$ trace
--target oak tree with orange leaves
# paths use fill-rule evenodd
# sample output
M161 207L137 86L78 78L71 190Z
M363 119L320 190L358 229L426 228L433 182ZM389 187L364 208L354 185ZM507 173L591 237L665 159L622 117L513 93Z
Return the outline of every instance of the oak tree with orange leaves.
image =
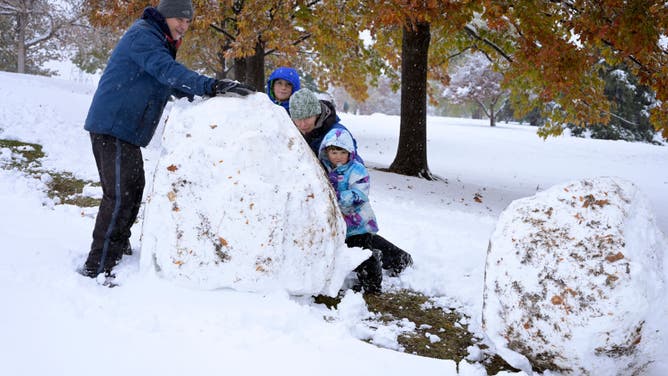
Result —
M668 137L668 51L665 40L668 10L664 2L653 0L603 0L593 1L571 0L477 0L380 0L362 1L353 0L344 2L361 11L357 19L357 29L369 29L375 41L373 48L396 69L401 69L401 127L397 154L389 171L430 178L426 155L425 85L430 78L448 84L447 68L450 58L468 51L483 52L504 76L503 87L511 91L512 105L519 117L537 107L548 124L538 133L544 136L559 134L566 123L582 125L607 122L614 114L604 92L605 85L602 71L607 66L626 65L642 84L653 89L657 100L650 119L656 129Z
M610 104L604 93L604 79L601 73L606 66L626 65L641 84L653 88L658 102L651 115L651 121L657 130L662 130L664 137L668 136L668 128L665 124L668 119L668 51L665 43L660 42L665 35L668 22L668 9L664 2L649 0L551 1L498 1L486 0L484 11L480 16L489 32L498 34L510 42L506 51L505 59L510 63L505 73L507 87L513 91L514 106L524 112L539 104L552 102L557 105L547 114L553 125L543 130L543 135L561 133L561 124L568 123L583 125L590 123L607 123L612 114Z
M605 124L610 116L615 116L604 93L603 67L625 64L641 83L653 89L657 100L650 119L656 129L668 137L668 51L664 41L668 19L668 7L658 0L455 0L265 0L193 0L197 16L185 47L195 53L182 54L197 68L212 70L226 76L232 69L234 77L261 87L264 83L265 57L270 56L280 63L299 66L303 73L312 75L323 88L328 83L342 86L358 100L365 99L367 85L373 84L380 74L400 78L401 98L401 125L397 154L389 169L393 172L432 179L427 163L426 100L430 93L429 79L448 84L447 70L450 58L469 51L483 52L504 76L503 88L510 90L512 106L519 117L537 107L548 122L541 132L543 136L561 133L562 124ZM136 0L90 0L91 20L107 25L114 24L124 28L139 15L146 3ZM360 39L359 32L369 31L370 41Z

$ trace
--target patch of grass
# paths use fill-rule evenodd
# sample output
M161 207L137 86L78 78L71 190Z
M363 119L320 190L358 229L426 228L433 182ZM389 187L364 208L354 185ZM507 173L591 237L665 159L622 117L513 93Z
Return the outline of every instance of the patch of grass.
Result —
M49 190L46 194L53 199L57 198L61 204L70 204L82 207L92 207L99 206L100 200L82 195L83 189L86 185L95 185L99 186L99 183L75 178L72 173L68 172L49 171L43 169L40 159L45 156L41 145L13 140L4 140L0 139L0 148L7 148L12 151L12 156L7 162L3 162L0 167L6 169L15 169L23 172L35 178L39 178L45 174L49 175L51 178L47 184Z
M26 143L14 140L4 140L0 139L0 148L8 148L15 154L20 155L20 158L11 158L11 162L8 164L9 168L14 168L25 171L41 167L41 162L38 160L46 156L42 150L42 146L38 144Z
M49 189L48 195L51 199L56 197L60 199L60 203L65 204L69 204L81 207L95 207L100 205L100 199L98 199L82 195L84 186L94 184L96 183L76 178L69 172L51 172L50 175L52 179L47 185Z
M397 341L404 347L406 352L418 355L443 359L451 359L458 362L468 355L467 347L473 344L473 336L465 327L458 322L464 317L453 310L445 311L430 304L427 296L406 290L396 292L365 296L369 311L379 313L383 322L389 322L405 318L416 324L416 331L400 335ZM436 341L432 341L430 337Z
M390 323L398 320L407 319L415 324L415 330L401 334L397 338L398 343L403 347L405 352L421 356L443 359L449 359L458 363L469 355L468 347L474 345L481 349L482 358L480 362L485 367L488 374L492 375L504 370L518 372L497 355L489 352L487 346L481 343L482 339L475 337L468 329L467 323L468 318L453 309L444 310L433 303L428 296L409 290L400 290L376 295L363 295L369 311L378 314L380 323ZM318 304L324 304L329 308L336 307L340 301L340 297L316 296L313 301Z
M332 297L324 295L318 295L314 297L314 303L318 304L322 304L326 306L327 308L332 309L332 308L336 309L341 300L341 296L333 297Z

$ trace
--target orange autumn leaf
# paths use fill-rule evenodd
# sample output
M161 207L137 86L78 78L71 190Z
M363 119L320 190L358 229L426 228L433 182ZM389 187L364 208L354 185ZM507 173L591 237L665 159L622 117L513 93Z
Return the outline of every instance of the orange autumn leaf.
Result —
M624 257L623 253L619 252L616 254L611 254L606 257L606 260L609 262L615 262L624 258Z
M219 237L219 241L222 246L227 247L228 245L228 244L227 240L222 237Z
M606 205L609 204L609 200L604 199L602 200L596 200L595 203L597 205L601 206L601 207Z

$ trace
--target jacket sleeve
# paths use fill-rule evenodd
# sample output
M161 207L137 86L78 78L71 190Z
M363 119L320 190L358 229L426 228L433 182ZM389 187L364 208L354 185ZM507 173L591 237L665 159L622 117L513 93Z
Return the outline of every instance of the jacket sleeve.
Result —
M197 95L202 96L210 93L215 79L197 73L185 67L174 59L161 36L151 31L144 29L142 33L137 33L132 41L130 48L130 55L135 62L146 72L152 76L161 83L170 87L181 95L186 96Z
M188 98L188 100L192 102L194 99L194 95L192 94L187 93L177 89L172 89L172 95L176 97L177 98Z
M339 204L342 209L347 208L356 208L369 201L368 195L370 186L368 173L362 164L356 164L353 171L351 173L349 179L348 189L339 192Z

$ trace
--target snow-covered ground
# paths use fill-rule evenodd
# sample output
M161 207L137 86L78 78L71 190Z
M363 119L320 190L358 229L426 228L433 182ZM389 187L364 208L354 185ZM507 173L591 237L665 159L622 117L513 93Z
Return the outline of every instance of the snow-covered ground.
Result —
M206 291L190 289L140 273L138 251L118 268L122 287L107 289L74 272L83 263L89 247L96 210L56 204L44 194L44 182L13 171L0 169L0 294L3 301L0 318L0 375L116 375L120 374L203 375L222 373L253 375L357 375L364 374L485 375L484 370L460 364L458 374L456 362L415 356L362 343L358 337L370 336L372 341L392 346L392 333L373 334L361 322L368 315L360 295L348 293L336 311L311 303L310 297L291 296L284 292L246 293L229 290ZM514 199L530 196L553 185L587 177L617 176L635 183L649 201L660 230L668 234L668 147L645 144L563 137L541 140L533 127L503 123L491 129L486 121L436 117L428 119L428 149L430 170L444 180L429 181L377 171L389 165L395 156L399 131L399 117L382 115L360 116L341 114L342 121L357 138L360 152L371 169L371 200L379 222L381 234L412 254L416 264L397 278L386 278L384 288L406 287L433 296L443 305L456 307L471 316L470 329L481 335L483 275L488 241L501 211ZM73 172L78 178L98 180L88 136L82 125L95 88L92 84L0 72L0 139L15 139L42 144L46 153L44 168ZM651 369L649 375L668 375L668 318L663 324L664 353ZM151 174L161 152L160 131L144 153L147 173ZM140 249L141 218L133 229L133 247ZM0 161L11 158L7 149L0 149ZM664 254L664 279L668 280L667 258Z

